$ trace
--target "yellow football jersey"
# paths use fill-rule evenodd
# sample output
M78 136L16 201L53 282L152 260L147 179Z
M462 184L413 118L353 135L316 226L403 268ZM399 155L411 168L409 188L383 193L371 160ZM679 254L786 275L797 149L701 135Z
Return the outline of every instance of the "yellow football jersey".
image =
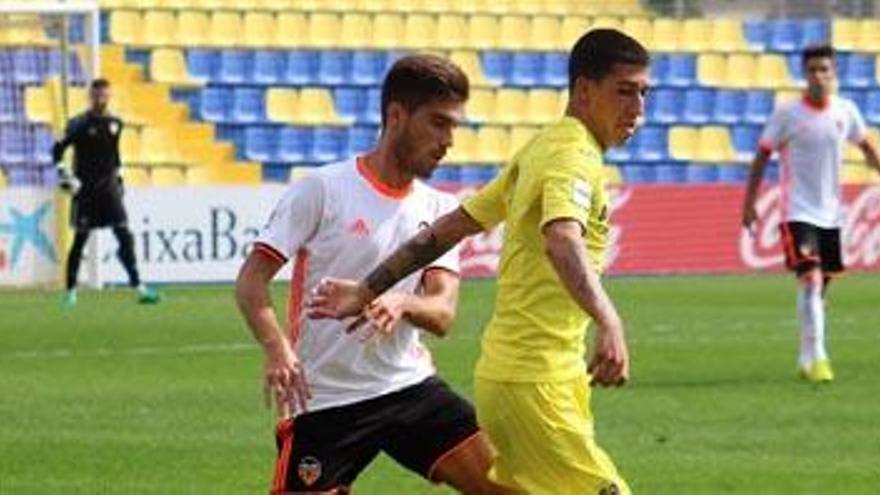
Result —
M570 379L585 373L584 340L588 316L569 295L546 255L542 228L553 220L571 218L585 227L585 242L593 267L600 273L603 267L608 233L608 201L605 189L601 148L582 123L573 117L564 117L561 121L541 131L522 148L496 178L463 204L463 208L486 230L505 221L504 239L497 281L497 293L494 314L484 334L481 356L476 369L477 376L500 381L536 382Z

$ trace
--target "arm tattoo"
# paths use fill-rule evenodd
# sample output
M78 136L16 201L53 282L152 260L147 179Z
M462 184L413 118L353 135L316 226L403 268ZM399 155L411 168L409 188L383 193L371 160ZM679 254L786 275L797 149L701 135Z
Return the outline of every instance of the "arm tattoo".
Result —
M438 240L432 226L423 230L409 241L400 247L396 251L369 274L366 279L366 286L377 297L392 287L401 280L419 269L424 267L444 254L452 248L454 244L443 243Z

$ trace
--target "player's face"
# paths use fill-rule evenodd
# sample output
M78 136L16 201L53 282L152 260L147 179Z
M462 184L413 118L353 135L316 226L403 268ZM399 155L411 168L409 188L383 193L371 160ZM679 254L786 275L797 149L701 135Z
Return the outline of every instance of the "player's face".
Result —
M622 144L634 134L644 115L645 99L649 84L649 67L626 64L615 64L609 74L599 81L588 80L583 78L579 79L575 89L575 104L580 106L579 113L585 116L591 123L591 130L601 145L606 149Z
M102 88L95 88L90 90L90 102L92 110L99 112L103 112L108 108L110 97L110 89L106 87Z
M813 57L807 60L804 67L809 89L811 93L816 94L828 95L832 93L836 77L835 65L832 59L827 57Z
M434 100L418 107L412 113L400 106L399 132L397 136L395 149L398 160L413 176L425 179L430 177L453 143L453 132L464 119L464 102L452 100Z

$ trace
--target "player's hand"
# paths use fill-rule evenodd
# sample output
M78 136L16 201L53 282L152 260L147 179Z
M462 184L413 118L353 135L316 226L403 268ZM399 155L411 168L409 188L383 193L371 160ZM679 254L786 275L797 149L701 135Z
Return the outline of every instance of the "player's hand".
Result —
M588 370L592 376L592 384L602 386L620 386L626 383L629 377L629 356L624 334L623 324L618 320L614 322L598 325L595 333L594 350L594 355L589 365Z
M58 185L61 190L76 195L81 187L81 182L76 177L72 175L64 168L60 166L56 168L58 176Z
M267 407L271 407L273 401L279 415L284 418L307 410L307 401L312 398L302 365L288 342L281 338L265 346L264 393L266 399Z
M404 293L387 293L366 306L358 320L348 328L348 332L354 332L360 324L366 323L368 327L366 335L362 337L362 340L368 340L376 335L382 336L391 334L395 328L403 318L405 314L407 301L409 296Z
M330 278L324 278L312 292L309 301L307 302L308 316L313 319L342 319L348 317L360 315L372 298L368 290L355 281Z
M752 230L752 225L757 221L758 215L754 204L748 204L744 206L742 214L742 226L748 230Z

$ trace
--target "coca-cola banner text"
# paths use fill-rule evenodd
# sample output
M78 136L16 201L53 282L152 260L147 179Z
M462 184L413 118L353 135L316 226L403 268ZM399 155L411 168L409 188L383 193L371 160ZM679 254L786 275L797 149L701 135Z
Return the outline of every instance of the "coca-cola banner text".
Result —
M756 271L779 271L783 269L783 258L779 228L781 218L779 187L763 189L757 204L759 219L752 232L745 231L740 224L743 187L728 185L696 186L657 185L625 187L613 191L612 224L608 274L711 273L742 273ZM842 222L844 258L849 270L880 270L880 188L845 187L845 215ZM485 277L495 274L503 235L497 231L467 240L462 247L462 264L464 275L470 277ZM458 195L463 198L474 190L459 190Z

